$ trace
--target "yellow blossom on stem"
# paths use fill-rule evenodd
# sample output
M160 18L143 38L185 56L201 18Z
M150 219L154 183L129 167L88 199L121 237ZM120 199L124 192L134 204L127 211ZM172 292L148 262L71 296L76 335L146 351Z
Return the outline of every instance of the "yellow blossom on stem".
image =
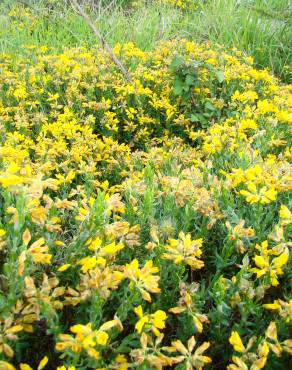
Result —
M51 263L52 255L46 252L50 251L49 250L48 246L45 246L45 238L41 237L28 248L28 253L31 255L33 262L43 264L49 264Z
M274 303L269 303L263 304L263 307L268 310L275 311L273 312L277 311L280 317L284 318L287 323L289 324L292 320L292 299L287 302L286 302L282 300L278 299L273 302Z
M0 370L16 370L16 368L11 364L6 361L1 361L0 359Z
M258 190L257 186L253 183L249 183L248 182L247 187L248 190L241 190L240 193L241 195L245 196L246 201L251 204L260 202L262 204L267 204L271 202L276 200L277 192L274 188L270 187L264 186Z
M37 370L41 370L47 365L48 361L49 360L47 356L45 356L40 362L38 366Z
M256 267L250 269L251 272L256 274L258 279L259 278L267 274L268 274L272 285L275 286L279 285L278 276L283 275L283 267L288 261L289 257L289 253L288 248L284 246L284 248L280 248L280 250L268 248L268 241L263 241L260 246L257 244L255 248L259 250L260 254L253 257Z
M185 234L182 232L180 232L178 240L174 239L169 239L168 242L169 244L164 247L165 252L161 257L165 259L173 260L175 264L179 264L183 263L190 266L193 270L197 269L201 269L204 265L203 261L199 259L202 253L201 249L203 242L202 238L196 240L192 240L190 234Z
M239 335L237 331L232 331L231 335L229 339L230 344L232 345L235 351L242 353L245 351L245 348Z
M147 301L151 302L151 295L147 292L155 293L159 293L160 291L158 284L160 277L153 275L159 272L158 267L153 267L153 263L151 259L145 263L144 267L140 269L138 260L134 259L131 263L125 265L124 270L124 277L130 279L133 284L138 288L143 298Z
M193 352L196 345L196 339L192 336L187 343L187 347L179 340L171 341L171 347L167 347L166 350L169 352L177 352L181 355L173 358L180 362L184 362L186 369L190 370L195 369L202 369L206 364L210 364L213 360L209 357L202 354L209 348L210 344L209 342L205 342L201 345Z
M151 314L145 314L144 315L143 310L141 305L134 309L134 311L137 315L139 318L138 322L135 324L135 328L140 335L144 327L145 329L150 328L154 334L158 337L161 335L159 329L164 329L165 327L165 321L167 318L167 316L165 312L161 310L157 310L155 313Z
M57 271L62 272L66 271L71 265L72 264L65 264L61 266L60 266Z
M100 326L99 330L93 330L91 322L85 325L78 324L71 327L70 330L76 337L66 334L59 334L60 341L56 345L56 351L62 351L68 349L72 349L72 352L78 353L85 350L89 356L95 359L99 359L100 355L97 349L100 345L103 347L107 345L109 338L107 331L116 326L120 331L123 329L120 321L117 318L107 322Z
M290 210L284 205L282 204L279 211L280 221L281 225L285 226L291 223L292 223L292 214Z

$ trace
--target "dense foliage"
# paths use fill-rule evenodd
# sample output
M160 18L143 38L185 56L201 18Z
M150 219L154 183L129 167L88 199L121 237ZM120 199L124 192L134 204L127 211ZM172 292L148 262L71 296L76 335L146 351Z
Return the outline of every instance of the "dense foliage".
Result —
M267 68L275 74L286 83L292 83L292 55L290 46L292 37L292 16L290 0L107 0L78 0L95 22L99 30L106 38L109 44L113 46L117 43L133 42L138 47L143 50L154 50L160 41L176 38L187 38L191 41L202 42L206 40L222 44L227 48L235 47L254 58L254 65L258 68ZM60 52L64 46L70 47L83 45L90 48L96 44L96 38L82 18L71 7L72 0L1 0L0 5L0 50L18 54L21 50L22 45L30 44L51 46Z
M41 368L76 369L160 369L166 367L181 369L262 369L282 369L291 353L291 341L288 337L291 313L289 253L292 217L291 210L291 143L289 139L292 100L291 86L282 84L267 71L253 68L253 59L235 50L228 50L210 43L198 44L181 39L162 43L154 51L144 52L131 43L115 45L114 52L128 68L132 81L127 83L106 54L98 49L71 48L57 54L50 48L27 45L22 57L2 53L0 63L0 260L0 370Z

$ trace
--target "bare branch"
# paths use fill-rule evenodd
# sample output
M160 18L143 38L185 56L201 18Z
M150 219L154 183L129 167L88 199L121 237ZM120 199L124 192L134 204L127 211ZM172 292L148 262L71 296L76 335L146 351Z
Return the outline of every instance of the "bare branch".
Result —
M116 65L123 75L125 79L129 82L131 82L132 81L128 71L126 68L113 52L111 48L104 37L97 29L93 22L90 18L86 13L82 7L78 4L77 0L70 0L73 6L83 18L90 27L95 35L99 40L102 46L107 52L112 60Z

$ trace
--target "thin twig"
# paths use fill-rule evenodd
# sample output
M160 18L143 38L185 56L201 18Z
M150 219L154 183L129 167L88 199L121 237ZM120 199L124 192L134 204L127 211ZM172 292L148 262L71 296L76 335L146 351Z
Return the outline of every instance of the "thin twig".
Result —
M131 82L132 81L128 71L126 68L113 52L111 48L107 42L104 36L99 32L90 18L85 12L82 7L78 4L77 0L70 0L74 8L78 10L79 13L90 27L94 33L95 35L99 40L102 46L107 52L112 60L116 65L123 75L125 79L129 82Z

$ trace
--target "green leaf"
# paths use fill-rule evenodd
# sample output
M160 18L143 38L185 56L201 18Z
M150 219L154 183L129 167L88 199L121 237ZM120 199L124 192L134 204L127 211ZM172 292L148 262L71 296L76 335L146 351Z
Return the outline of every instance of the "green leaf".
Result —
M205 108L212 111L216 110L216 109L211 102L207 101L205 104Z
M183 87L183 91L188 92L190 88L191 87L186 84L184 84Z
M192 122L199 122L200 120L200 119L197 114L191 114L191 117L190 118Z
M117 349L118 352L125 353L129 352L131 349L139 344L138 338L136 333L131 333L133 334L130 334L126 337L123 339L121 343Z
M216 71L216 76L219 83L222 83L224 80L224 72L222 71Z
M173 91L174 95L178 96L182 94L183 88L183 84L181 80L177 79L174 82Z
M192 86L194 84L195 80L194 76L189 74L187 74L186 79L185 81L187 85Z
M176 56L171 63L170 66L171 69L175 69L183 64L183 60L181 56Z

